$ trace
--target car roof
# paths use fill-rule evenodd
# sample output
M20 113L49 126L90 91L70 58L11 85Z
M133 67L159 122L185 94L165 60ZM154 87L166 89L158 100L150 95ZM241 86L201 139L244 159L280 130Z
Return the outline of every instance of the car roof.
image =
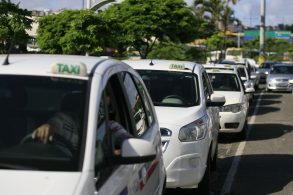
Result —
M73 55L62 55L40 54L11 54L9 57L9 65L0 65L0 74L24 75L47 76L70 77L78 78L79 77L88 77L92 71L99 72L103 72L100 67L100 71L95 69L96 65L102 62L107 61L113 61L115 60L103 57L100 58L98 57L83 56ZM85 67L85 75L82 76L78 75L68 75L62 74L64 75L54 73L53 70L54 65L59 64L57 63L66 64L69 66L78 65L76 66L81 66ZM7 55L0 55L0 63L3 63Z
M139 60L123 60L123 62L129 65L135 69L140 70L138 69L149 70L157 70L174 71L187 72L191 72L198 73L201 68L203 68L204 67L200 64L196 64L195 62L188 61L168 60L160 60L154 59L156 60L146 59L141 59ZM180 68L182 66L183 64L183 68ZM178 67L180 67L179 68L175 68Z
M215 68L213 69L208 69L206 70L208 74L209 73L218 74L222 73L227 74L236 74L236 72L232 70L223 69L219 69Z
M223 64L204 64L204 68L207 70L212 69L225 70L233 72L236 71L237 65Z

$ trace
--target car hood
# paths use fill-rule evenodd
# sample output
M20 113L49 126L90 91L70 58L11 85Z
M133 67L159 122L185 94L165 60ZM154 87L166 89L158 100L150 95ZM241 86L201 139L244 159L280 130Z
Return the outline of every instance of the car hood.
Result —
M62 172L63 173L57 172L33 171L27 171L5 170L0 170L0 184L1 194L10 195L22 194L23 195L50 195L54 194L70 195L74 194L74 191L80 178L80 173Z
M267 72L267 74L270 70L271 69L264 68L260 68L256 70L260 73L264 73Z
M288 80L293 79L293 74L269 74L269 78L272 79L278 78L283 79L290 79Z
M225 104L223 105L227 105L239 103L243 102L244 95L243 92L239 92L223 91L214 91L215 94L224 95L226 100Z
M202 106L197 106L184 108L180 107L169 107L155 106L155 109L158 117L159 123L160 125L165 124L172 125L176 125L180 126L185 125L198 119L205 115L205 111L200 107L204 107Z

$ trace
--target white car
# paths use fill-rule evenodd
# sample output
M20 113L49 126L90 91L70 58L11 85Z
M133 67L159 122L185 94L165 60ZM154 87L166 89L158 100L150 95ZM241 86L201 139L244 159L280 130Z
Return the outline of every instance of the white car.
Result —
M10 195L22 194L31 195L91 195L95 194L106 195L134 194L139 195L161 195L165 186L166 173L163 161L160 130L156 114L149 95L139 74L129 66L117 60L93 57L57 55L10 55L8 62L0 66L0 102L1 106L0 157L0 184L1 194ZM70 138L59 136L57 127L53 127L55 132L45 144L31 135L34 129L45 123L49 123L48 119L57 113L70 114L75 120L76 128L71 128L65 116L62 128L75 129L75 133L68 134ZM121 124L129 136L124 140L109 126L115 121ZM119 138L122 145L113 146ZM5 56L1 54L0 59L3 63ZM105 103L111 100L111 104Z
M287 91L292 92L293 90L293 85L289 81L293 79L293 63L277 63L273 65L272 66L266 79L266 89L265 87L266 92L273 91Z
M213 87L214 93L224 95L226 99L225 106L221 107L220 114L220 132L227 133L238 133L240 139L244 139L246 135L247 120L247 116L249 108L249 100L245 93L250 93L254 92L253 88L249 88L245 89L243 86L239 77L235 71L230 69L226 69L224 65L218 65L216 66L205 66Z
M167 179L166 188L198 188L203 195L209 193L210 175L211 167L215 167L217 156L218 135L219 127L219 110L218 106L222 106L225 102L224 96L214 94L207 74L202 65L193 62L166 60L128 60L124 62L136 69L141 76L150 94L158 116L161 131L163 146L163 155L167 173Z

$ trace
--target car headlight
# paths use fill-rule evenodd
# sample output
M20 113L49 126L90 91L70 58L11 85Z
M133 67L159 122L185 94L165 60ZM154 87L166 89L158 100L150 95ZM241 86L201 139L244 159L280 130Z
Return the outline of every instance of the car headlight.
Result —
M268 83L274 83L275 81L275 79L273 79L269 78L268 81Z
M265 74L269 74L269 72L267 71L265 71Z
M235 113L239 112L243 109L245 108L245 104L241 103L237 103L239 104L234 104L222 106L220 110L222 112L230 112Z
M180 129L178 137L181 142L188 142L200 140L205 138L206 135L208 130L208 120L209 122L207 115L206 115L201 118L185 126L184 126Z

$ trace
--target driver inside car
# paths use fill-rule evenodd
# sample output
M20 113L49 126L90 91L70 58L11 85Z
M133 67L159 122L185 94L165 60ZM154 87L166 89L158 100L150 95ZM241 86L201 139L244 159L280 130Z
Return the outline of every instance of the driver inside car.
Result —
M32 134L32 139L37 139L41 141L45 144L54 141L54 135L58 134L60 138L60 136L66 140L66 141L71 143L73 151L76 151L78 144L78 133L80 128L77 121L79 121L75 113L71 111L70 113L68 109L61 108L62 112L57 113L53 117L49 119L47 123L41 125L34 130ZM114 138L115 149L114 153L117 155L120 155L120 147L123 141L128 138L133 137L122 125L114 120L110 116L110 120L108 120L109 129L111 130ZM110 109L111 105L111 98L107 95L107 105ZM70 105L75 105L81 104L81 97L75 99L75 104Z

